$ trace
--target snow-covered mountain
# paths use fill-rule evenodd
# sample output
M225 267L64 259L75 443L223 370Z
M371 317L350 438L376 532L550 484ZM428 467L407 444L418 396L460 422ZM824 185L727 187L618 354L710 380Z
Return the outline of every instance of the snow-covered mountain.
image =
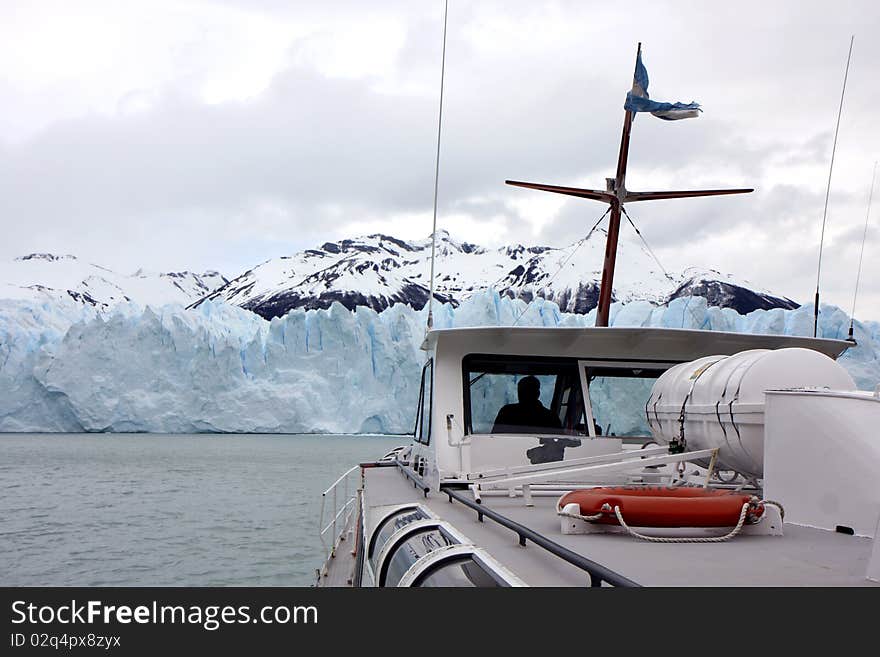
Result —
M687 268L682 274L680 285L669 295L667 302L680 297L691 296L705 297L710 306L735 308L742 315L757 309L768 310L774 308L794 309L801 305L790 299L775 295L748 282L714 270L701 270L694 268Z
M125 300L156 307L171 303L194 307L208 300L223 301L252 311L265 318L281 317L294 308L326 309L337 301L350 310L363 305L379 312L400 302L419 310L428 302L431 240L406 241L379 234L364 237L333 242L292 255L271 259L229 281L215 270L199 274L189 272L121 274L69 255L33 254L0 264L0 298L39 300L69 298L105 311ZM565 312L585 314L597 305L606 234L598 229L587 238L563 248L515 245L491 248L453 239L446 231L438 233L435 288L436 300L456 306L474 294L492 287L503 296L530 301L540 297L554 302ZM619 246L613 300L624 302L646 300L658 305L685 296L705 296L710 306L730 307L742 314L758 309L797 308L798 303L716 270L689 269L673 273L664 272L643 244L622 236Z
M72 255L60 255L45 253L35 253L0 263L0 298L42 301L49 299L70 299L93 306L100 310L107 310L121 302L134 301L142 305L161 306L170 303L186 305L198 300L229 281L219 273L211 270L200 274L189 272L150 273L140 270L130 275L121 274L101 266L83 261Z
M419 310L428 301L431 240L406 241L379 234L327 243L291 256L271 259L247 271L204 298L222 300L250 310L268 319L282 316L293 308L326 309L336 300L349 309L367 305L378 312L400 301ZM492 249L452 239L447 232L438 233L435 294L438 300L456 305L475 292L491 287L507 296L528 301L540 297L556 302L564 312L586 313L597 305L606 234L598 229L590 237L563 248L515 245ZM657 304L683 296L708 296L711 305L734 308L742 314L757 309L796 308L799 304L719 272L689 269L680 273L666 274L642 244L622 238L619 245L613 295L615 301L647 300Z

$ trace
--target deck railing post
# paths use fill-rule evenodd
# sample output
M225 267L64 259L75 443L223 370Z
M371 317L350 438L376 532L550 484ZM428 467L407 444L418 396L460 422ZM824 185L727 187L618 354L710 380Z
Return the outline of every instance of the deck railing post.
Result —
M333 511L334 515L332 524L331 549L331 556L335 557L337 533L337 488L338 487L334 486L333 491Z
M326 543L324 539L324 526L323 522L325 507L326 496L326 492L322 493L321 500L321 507L319 519L319 537L322 543L323 548L326 552Z

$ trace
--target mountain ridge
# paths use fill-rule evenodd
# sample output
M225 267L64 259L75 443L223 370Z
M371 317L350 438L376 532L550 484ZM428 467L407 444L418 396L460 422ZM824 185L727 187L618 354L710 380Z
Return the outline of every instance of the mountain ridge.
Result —
M170 302L188 306L229 281L217 271L211 270L200 273L185 271L153 273L140 269L129 275L122 274L103 266L85 261L71 254L32 253L17 257L11 262L0 263L0 297L40 301L65 298L91 305L100 310L107 310L120 303L133 301L145 305L163 305Z
M278 317L295 308L326 309L336 301L349 309L365 305L378 312L396 303L405 303L419 310L429 299L428 279L431 239L408 241L379 233L362 237L329 242L294 255L271 259L246 271L192 305L196 307L206 300L221 300L246 308L268 319ZM457 305L471 294L492 287L503 295L528 301L538 297L556 302L562 311L586 314L597 305L599 288L605 232L598 229L593 235L565 247L510 245L493 248L455 240L445 231L439 231L436 253L435 299ZM797 308L799 303L718 271L689 268L675 275L668 275L642 244L621 239L613 297L615 301L647 300L659 304L684 296L705 296L711 305L733 308L743 315L756 309Z
M270 320L296 308L325 309L337 301L350 310L364 305L378 312L400 302L419 310L429 301L430 238L409 241L378 233L330 242L294 254L271 258L230 279L212 269L198 274L190 271L152 273L139 269L127 276L68 254L32 253L0 265L0 297L39 299L66 297L105 310L123 301L158 306L174 302L194 309L207 300L226 302L244 308ZM434 299L456 306L476 292L492 288L504 296L529 302L540 297L556 303L562 311L585 314L597 306L606 234L600 228L584 239L564 247L512 244L493 248L453 239L447 231L438 231ZM717 270L690 268L669 275L643 245L631 239L620 239L613 295L614 301L646 300L659 305L684 296L705 296L709 305L732 308L743 315L757 309L798 308L799 303Z

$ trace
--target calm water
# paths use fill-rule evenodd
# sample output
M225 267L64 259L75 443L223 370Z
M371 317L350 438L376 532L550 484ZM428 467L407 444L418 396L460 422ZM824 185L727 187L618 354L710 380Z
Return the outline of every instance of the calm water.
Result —
M358 462L378 458L394 446L408 442L406 438L335 436L218 435L0 434L0 585L134 585L202 585L309 586L323 558L318 533L320 494L345 470Z

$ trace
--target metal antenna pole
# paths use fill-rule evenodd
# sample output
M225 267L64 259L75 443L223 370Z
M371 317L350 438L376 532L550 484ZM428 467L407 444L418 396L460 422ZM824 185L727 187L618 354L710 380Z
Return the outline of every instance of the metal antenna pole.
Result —
M814 330L813 337L817 337L820 293L819 292L821 272L822 257L828 205L830 193L830 189L839 130L847 80L854 40L854 35L852 35L849 49L839 107L832 150L823 214L823 218L820 239L818 263L817 268L817 280L814 307Z
M445 68L446 40L447 31L448 0L445 0L444 21L441 67L441 80L436 152L433 209L432 243L427 325L427 330L430 331L433 327L433 315L432 310L434 295L435 263L436 248L437 214L441 139Z
M857 297L860 280L860 276L863 258L864 249L867 233L871 209L872 199L877 169L878 164L875 160L872 176L867 210L865 224L858 265L854 294L848 338L854 340L853 334L854 326L854 317Z

